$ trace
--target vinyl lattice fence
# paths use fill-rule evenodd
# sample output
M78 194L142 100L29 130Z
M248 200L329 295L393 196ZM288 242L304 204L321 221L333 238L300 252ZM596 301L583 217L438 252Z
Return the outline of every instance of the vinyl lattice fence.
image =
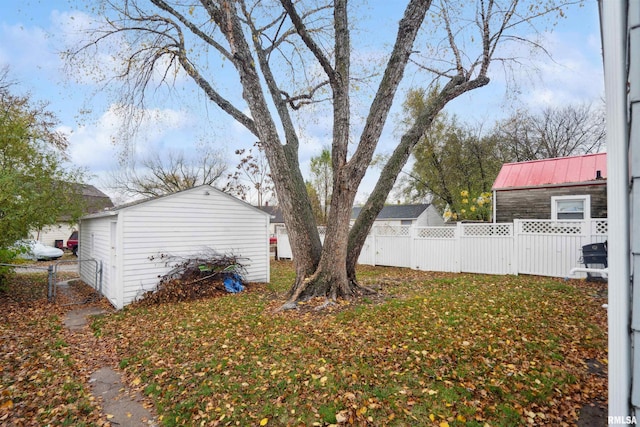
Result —
M430 227L396 226L385 225L373 228L364 245L359 260L361 264L403 267L428 271L457 272L493 274L527 274L556 277L566 277L572 268L583 266L580 262L582 245L607 241L608 219L592 219L585 221L517 220L512 223L459 223L452 226ZM292 258L286 229L280 228L278 232L278 258Z

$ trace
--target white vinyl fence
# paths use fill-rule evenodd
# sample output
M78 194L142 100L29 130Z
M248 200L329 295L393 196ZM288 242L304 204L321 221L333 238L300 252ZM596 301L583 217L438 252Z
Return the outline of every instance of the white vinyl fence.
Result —
M428 271L457 272L492 274L526 274L566 278L571 268L584 266L580 262L582 246L592 243L599 243L607 240L607 219L593 219L586 221L517 220L512 223L459 223L453 226L429 227L395 226L376 226L368 236L359 258L359 264L404 267ZM277 230L279 258L292 258L291 249L285 227ZM323 229L320 238L324 237Z

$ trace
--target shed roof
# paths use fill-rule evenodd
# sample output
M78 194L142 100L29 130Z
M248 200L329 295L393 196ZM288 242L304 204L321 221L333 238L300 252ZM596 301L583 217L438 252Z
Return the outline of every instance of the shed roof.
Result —
M393 219L400 220L405 219L405 220L418 218L429 206L429 204L416 204L414 205L385 205L376 218L378 220ZM360 213L362 207L353 207L351 219L356 219Z
M182 194L190 192L201 191L209 192L210 190L218 193L233 200L240 205L254 210L268 216L269 214L255 207L248 203L207 184L202 185L159 196L137 200L110 208L82 217L82 219L89 219L115 215L120 211L135 208L140 205L150 203L160 199L172 197L178 197Z
M607 176L607 168L606 153L598 153L578 156L546 159L540 160L504 164L501 169L491 189L496 190L511 188L517 188L536 187L552 185L572 184L595 181L599 170L604 183Z

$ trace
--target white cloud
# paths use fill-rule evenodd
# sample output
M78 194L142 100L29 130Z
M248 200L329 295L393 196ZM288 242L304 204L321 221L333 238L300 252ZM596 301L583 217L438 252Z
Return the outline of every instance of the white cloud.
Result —
M0 27L0 31L2 42L0 45L0 64L10 65L13 72L17 75L31 74L32 70L46 70L57 67L59 63L57 55L49 46L46 32L42 28L34 27L27 27L21 24L9 25L4 24Z
M195 138L190 138L192 131L193 119L185 112L166 109L145 111L145 116L139 125L138 131L132 139L128 142L121 139L124 121L123 117L116 106L112 106L109 110L102 114L95 124L81 126L74 130L68 127L60 128L69 136L70 146L68 151L72 161L75 165L86 168L95 173L117 169L120 157L126 152L130 156L127 160L134 160L154 152L159 152L177 146L188 148L196 144Z

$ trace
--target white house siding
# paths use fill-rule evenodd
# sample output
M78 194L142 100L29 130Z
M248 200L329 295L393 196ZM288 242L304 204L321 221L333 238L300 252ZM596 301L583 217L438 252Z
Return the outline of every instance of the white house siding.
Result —
M80 261L80 276L83 281L95 288L99 288L100 284L95 282L96 278L96 263L89 260L96 260L97 263L102 263L102 275L101 292L108 299L116 306L119 299L120 298L117 285L118 281L114 274L117 266L113 264L111 257L111 224L117 221L117 216L109 216L82 220L80 225L78 257Z
M48 226L39 231L34 231L30 233L30 238L37 240L48 246L54 246L56 240L62 240L64 246L71 233L78 228L77 227L68 223L61 223L49 226Z
M446 225L442 216L433 205L429 205L420 215L412 225L417 226L441 226Z

